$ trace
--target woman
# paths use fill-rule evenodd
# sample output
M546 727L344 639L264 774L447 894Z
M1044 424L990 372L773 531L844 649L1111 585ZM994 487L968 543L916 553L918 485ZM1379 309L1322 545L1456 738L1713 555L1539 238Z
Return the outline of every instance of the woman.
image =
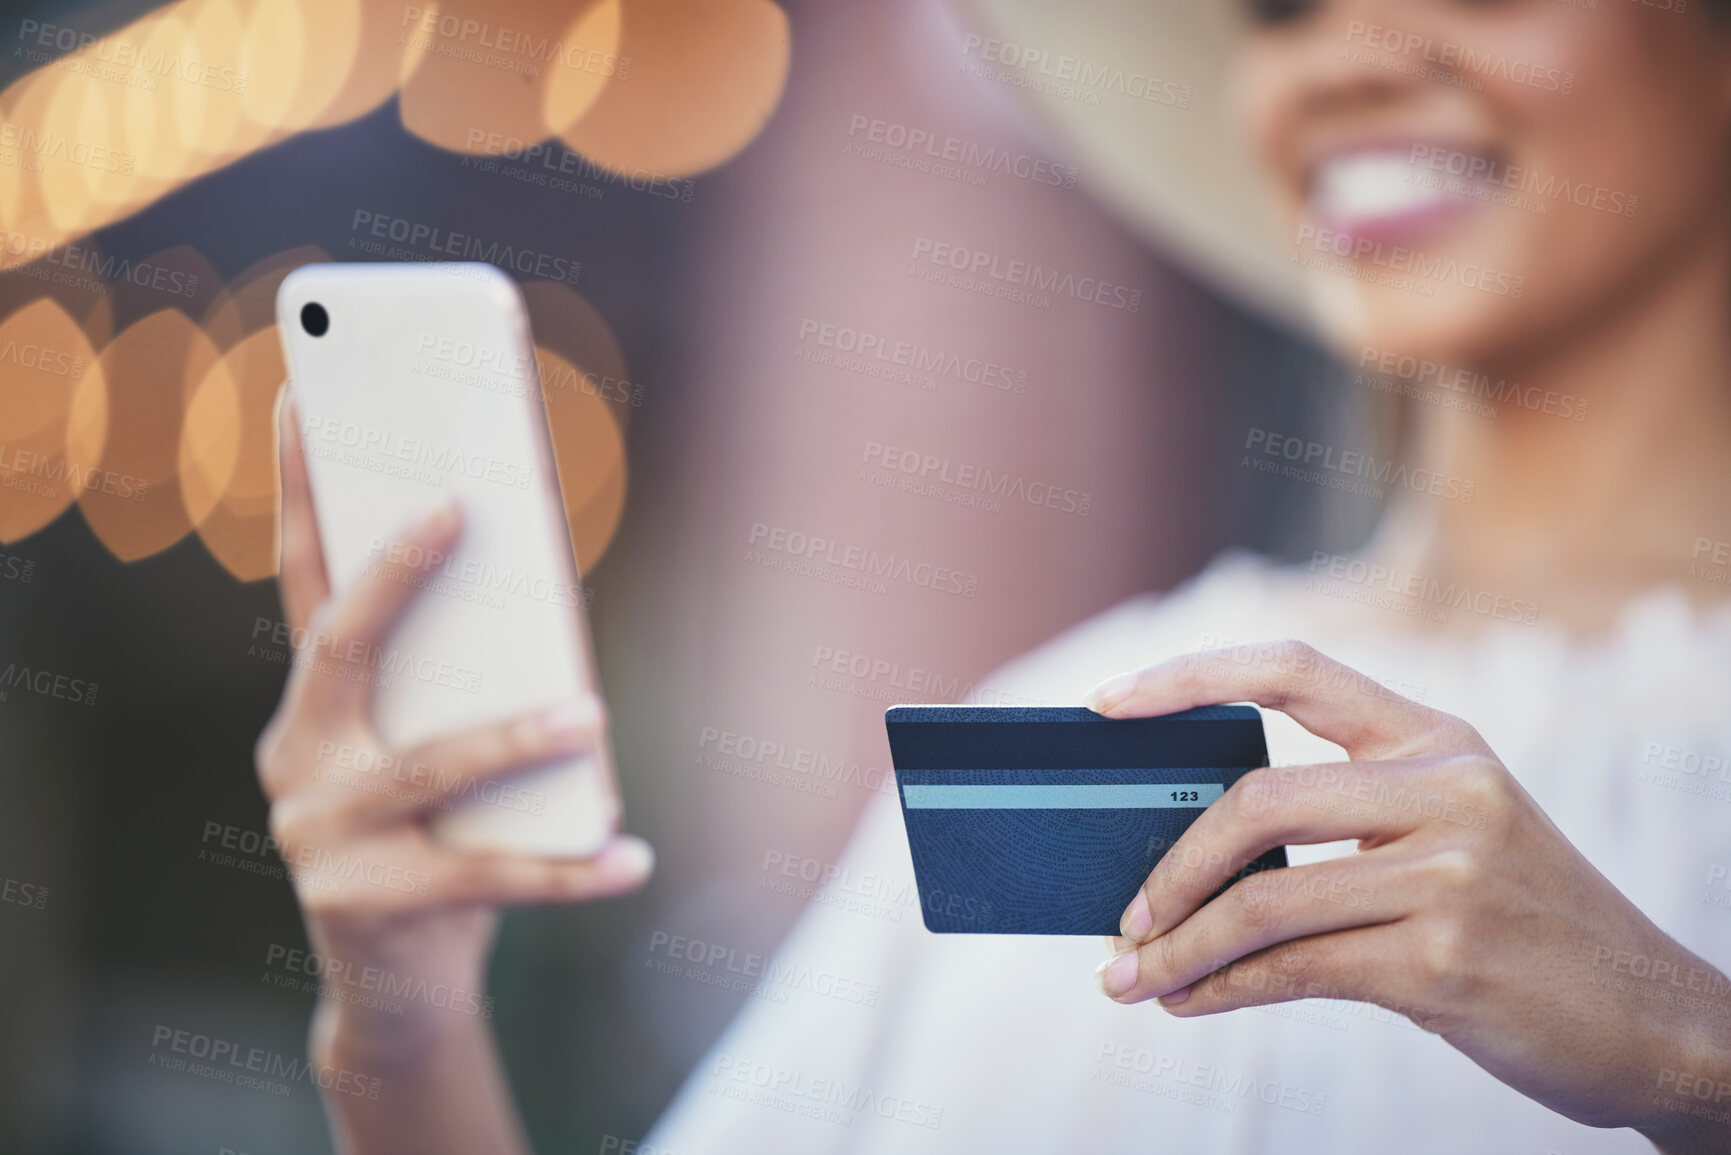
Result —
M1410 442L1393 464L1252 428L1243 464L1326 485L1381 485L1397 496L1365 552L1289 569L1228 557L1170 597L1132 601L1023 660L992 684L1039 700L1076 700L1123 717L1243 699L1267 706L1274 769L1250 775L1173 847L1128 909L1091 990L1081 943L931 936L919 927L816 904L783 952L847 960L851 976L884 992L876 1008L756 1001L696 1072L650 1144L658 1151L1312 1150L1731 1151L1731 981L1731 915L1717 899L1731 862L1723 771L1731 743L1731 620L1714 579L1731 547L1731 237L1731 28L1714 12L1611 3L1591 12L1550 0L1258 0L1233 66L1239 104L1327 338L1350 363L1416 377ZM633 887L649 869L646 849L623 838L591 863L568 864L456 854L428 843L411 811L319 782L319 742L371 743L364 698L311 666L297 670L259 754L282 845L364 850L431 875L426 896L301 889L314 945L330 955L478 990L499 904L580 899ZM500 1151L523 1145L488 1035L474 1018L403 1019L327 1004L314 1025L318 1061L380 1075L388 1094L329 1098L335 1127L349 1151ZM602 712L594 703L403 754L486 777L594 739ZM284 602L297 626L327 600L293 424L284 422ZM388 573L324 612L319 633L369 641L387 631L414 575ZM906 874L906 846L892 800L867 812L847 867ZM1241 861L1288 844L1294 869L1253 876L1202 906ZM448 513L410 535L434 551L457 532ZM1494 416L1452 403L1480 383L1501 401Z

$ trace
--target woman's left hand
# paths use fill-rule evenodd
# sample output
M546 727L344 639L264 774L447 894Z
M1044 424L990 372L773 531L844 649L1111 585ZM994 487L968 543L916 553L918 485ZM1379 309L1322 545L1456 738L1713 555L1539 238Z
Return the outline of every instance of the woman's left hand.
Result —
M1099 969L1101 989L1120 1003L1156 998L1181 1018L1309 997L1367 1001L1403 1014L1448 1041L1501 1081L1564 1115L1593 1126L1636 1127L1668 1152L1731 1151L1731 981L1659 930L1572 846L1468 723L1400 696L1298 642L1184 656L1106 681L1085 699L1095 711L1115 717L1159 715L1204 705L1248 700L1286 713L1309 731L1346 749L1350 762L1254 769L1206 809L1160 861L1123 915L1117 953ZM1340 859L1248 875L1211 902L1207 899L1253 859L1274 847L1358 839L1359 852Z

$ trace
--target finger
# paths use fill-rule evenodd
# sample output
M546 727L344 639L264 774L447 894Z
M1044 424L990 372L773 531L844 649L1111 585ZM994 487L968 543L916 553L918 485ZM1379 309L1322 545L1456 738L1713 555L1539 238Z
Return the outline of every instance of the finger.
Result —
M629 892L641 886L653 870L654 854L648 843L630 835L619 835L610 840L594 857L578 860L556 860L514 855L478 854L452 854L443 856L434 864L431 892L451 904L517 905L578 902Z
M405 529L375 563L343 594L331 619L334 638L344 647L370 647L382 642L419 590L421 576L444 562L461 529L461 510L454 497L446 497L419 521Z
M605 731L605 710L597 696L587 695L539 711L432 740L403 754L368 758L351 773L331 775L327 780L352 781L357 787L345 801L343 821L358 825L385 825L430 809L450 809L450 802L481 794L479 787L553 759L597 748ZM342 761L359 762L349 751L337 750L339 771Z
M308 651L298 657L308 672L301 700L314 711L366 708L377 680L371 667L381 644L424 584L424 575L442 563L461 529L460 511L454 500L447 499L417 524L400 534L388 551L332 603L321 605L310 618Z
M441 847L419 828L403 827L382 837L322 842L299 840L284 849L302 908L321 921L448 908L581 901L625 892L640 886L653 868L653 853L641 839L616 835L593 856L582 860L538 858L524 855L464 852Z
M1391 763L1357 762L1267 767L1247 772L1218 800L1206 808L1156 864L1138 894L1126 908L1119 927L1124 937L1140 943L1166 933L1193 913L1236 874L1268 850L1287 845L1310 845L1353 838L1373 847L1410 832L1423 823L1437 817L1473 824L1475 809L1437 788L1437 777L1429 761L1409 759Z
M1241 880L1166 933L1112 958L1100 968L1100 985L1105 994L1119 1002L1134 1003L1180 990L1242 957L1282 942L1345 929L1394 921L1406 912L1390 897L1393 889L1377 883L1390 881L1383 860L1374 852L1307 866L1258 872Z
M278 398L279 457L281 488L279 589L289 627L298 632L306 627L314 607L329 597L329 584L298 427L298 411L289 385L285 384Z
M1282 943L1242 958L1161 999L1161 1005L1175 1017L1198 1017L1241 1008L1315 998L1368 1003L1407 1018L1417 1028L1431 1033L1445 1031L1448 1021L1440 1010L1415 1003L1405 992L1398 977L1410 960L1412 950L1407 922L1350 929Z
M1366 676L1322 655L1304 643L1290 641L1189 654L1111 678L1091 690L1084 701L1094 711L1113 717L1138 717L1171 713L1203 705L1248 701L1287 713L1310 732L1344 747L1351 758L1392 758L1420 751L1439 736L1464 738L1472 731L1457 719L1394 693Z

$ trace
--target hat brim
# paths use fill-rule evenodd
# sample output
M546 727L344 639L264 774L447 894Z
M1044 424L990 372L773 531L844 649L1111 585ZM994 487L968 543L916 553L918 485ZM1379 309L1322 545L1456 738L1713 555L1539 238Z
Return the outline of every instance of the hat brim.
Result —
M1230 53L1247 24L1238 0L949 0L963 24L962 69L989 83L1003 83L1079 170L1078 180L1130 226L1208 284L1290 328L1311 327L1298 270L1283 257L1265 187L1228 101L1226 72Z

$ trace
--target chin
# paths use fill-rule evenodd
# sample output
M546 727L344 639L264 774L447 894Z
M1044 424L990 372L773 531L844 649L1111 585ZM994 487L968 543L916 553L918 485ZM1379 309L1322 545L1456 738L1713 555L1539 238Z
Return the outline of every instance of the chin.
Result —
M1430 296L1413 289L1332 278L1312 278L1309 285L1311 305L1320 329L1338 356L1352 368L1373 368L1378 355L1388 353L1465 367L1493 356L1513 339L1519 302L1506 297L1489 296L1478 290L1449 285L1435 285Z
M1532 319L1535 284L1523 271L1532 269L1533 238L1519 235L1522 221L1476 213L1474 218L1415 234L1354 229L1332 233L1316 228L1313 238L1300 226L1298 251L1312 308L1322 332L1348 364L1358 365L1369 348L1465 365L1495 356L1519 340L1520 327Z

